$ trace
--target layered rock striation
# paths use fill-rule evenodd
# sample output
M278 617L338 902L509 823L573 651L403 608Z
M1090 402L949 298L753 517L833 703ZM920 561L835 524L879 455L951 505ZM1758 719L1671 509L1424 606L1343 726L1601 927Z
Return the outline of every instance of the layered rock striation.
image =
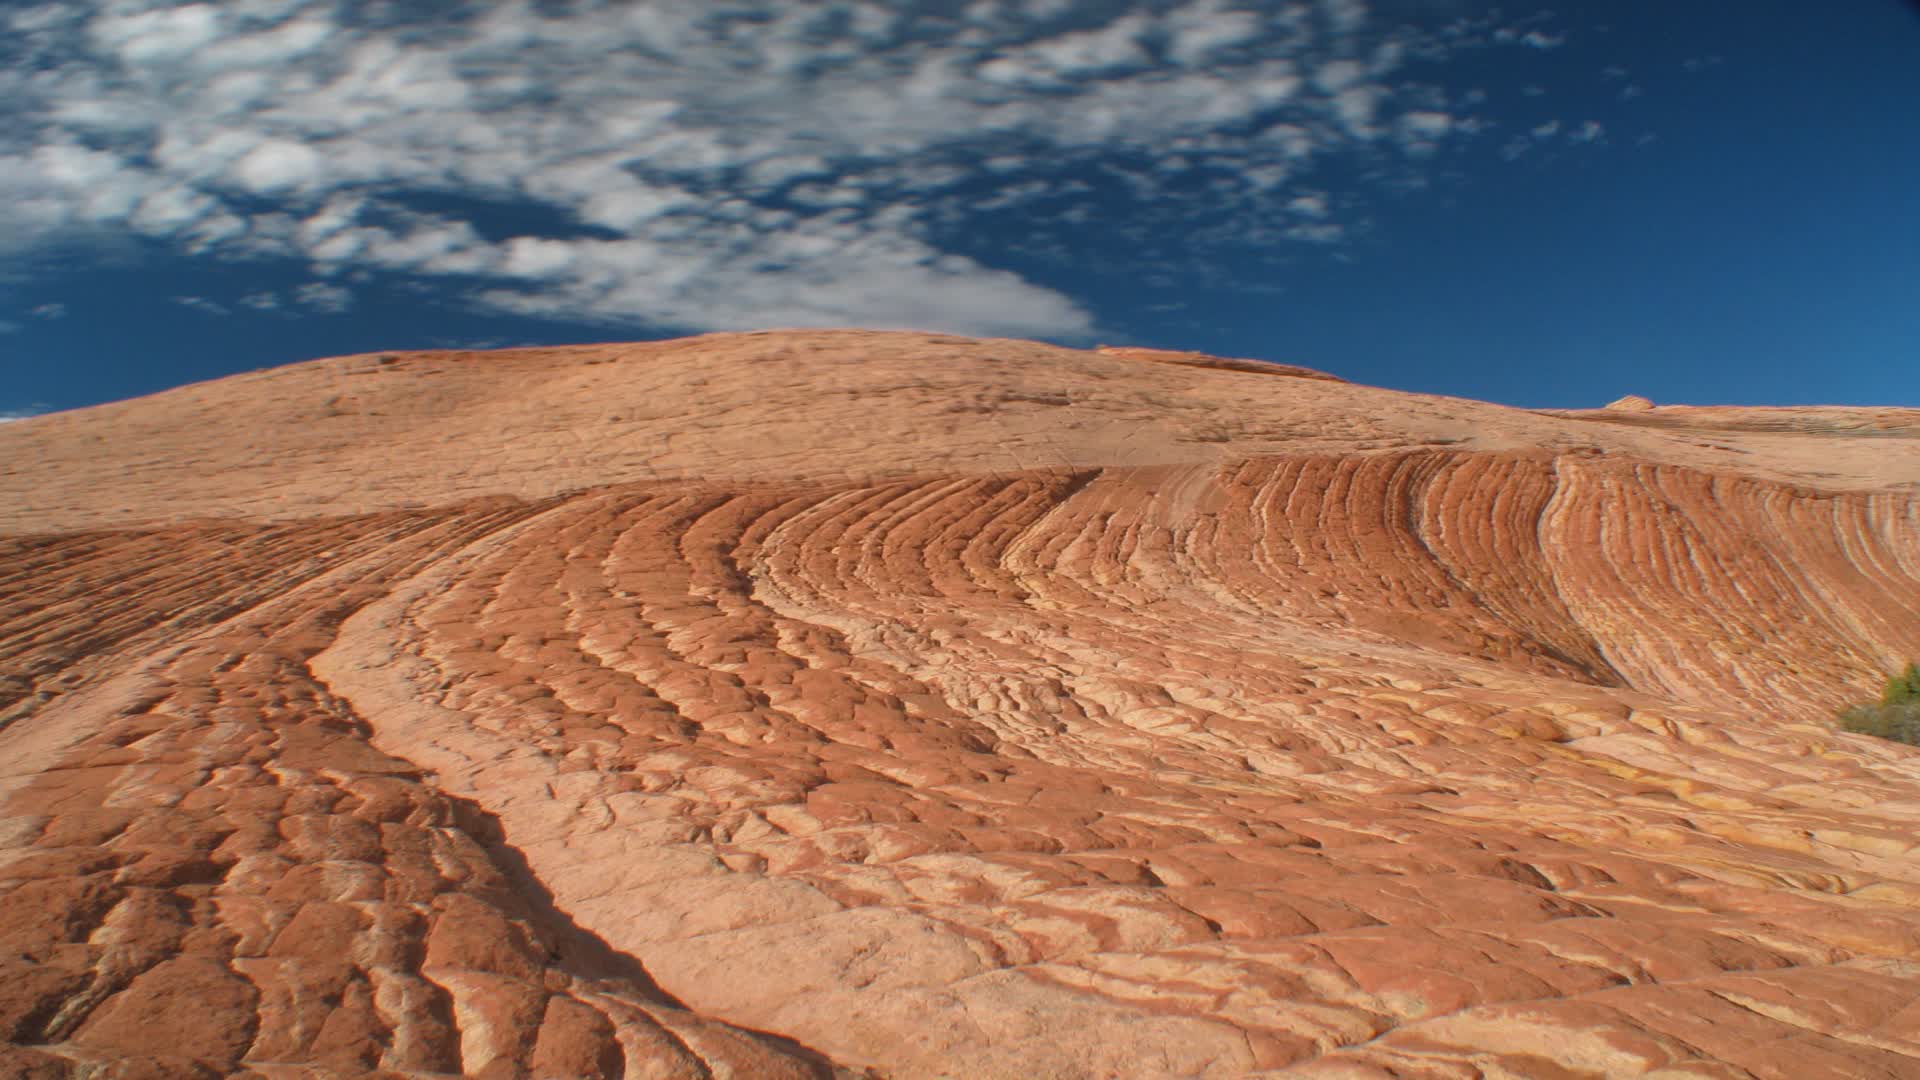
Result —
M1541 414L1351 385L1315 372L1182 354L861 332L803 332L485 354L393 354L318 361L0 427L0 1069L25 1075L930 1076L1910 1076L1920 1069L1920 751L1834 731L1830 715L1920 649L1920 415L1902 410L1658 410Z

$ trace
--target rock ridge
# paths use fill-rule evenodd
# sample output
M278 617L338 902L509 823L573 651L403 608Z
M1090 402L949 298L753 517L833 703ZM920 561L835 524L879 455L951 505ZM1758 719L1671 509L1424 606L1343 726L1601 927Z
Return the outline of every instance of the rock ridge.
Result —
M314 362L0 428L0 1073L11 1075L1023 1077L1911 1076L1920 1066L1920 751L1835 731L1829 716L1920 649L1920 453L1898 409L1543 414L1160 353L852 331L775 333L486 354L380 354Z

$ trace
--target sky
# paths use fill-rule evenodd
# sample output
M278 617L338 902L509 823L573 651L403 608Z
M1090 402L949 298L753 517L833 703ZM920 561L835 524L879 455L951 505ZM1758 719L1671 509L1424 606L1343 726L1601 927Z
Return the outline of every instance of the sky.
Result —
M1621 0L1495 6L1458 0L827 0L758 4L575 0L296 0L0 2L0 419L83 406L256 368L352 352L651 339L722 330L850 325L1185 349L1314 366L1363 383L1534 407L1592 407L1633 392L1663 403L1920 405L1920 3Z

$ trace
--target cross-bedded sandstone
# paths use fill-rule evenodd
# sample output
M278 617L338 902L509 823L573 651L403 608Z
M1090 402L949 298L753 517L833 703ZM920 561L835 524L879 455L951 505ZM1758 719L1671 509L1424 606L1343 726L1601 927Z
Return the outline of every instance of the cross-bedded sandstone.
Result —
M1171 354L859 333L800 333L483 355L328 360L0 429L16 501L0 553L5 852L0 861L0 1065L57 1076L95 1067L177 1075L827 1075L845 1069L900 1076L1903 1076L1920 1067L1920 754L1834 731L1825 718L1920 644L1920 439L1879 411L1869 454L1838 411L1802 410L1805 428L1655 411L1545 416ZM242 404L271 421L210 438L205 418ZM112 431L138 434L138 451L96 447Z

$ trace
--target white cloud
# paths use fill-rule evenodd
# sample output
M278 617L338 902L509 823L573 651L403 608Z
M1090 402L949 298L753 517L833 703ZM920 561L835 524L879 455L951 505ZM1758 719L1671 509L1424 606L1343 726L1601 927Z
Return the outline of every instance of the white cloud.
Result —
M47 302L30 309L29 314L35 318L48 321L58 320L67 316L68 310L65 304L57 302Z
M251 150L233 165L233 176L244 186L255 193L267 193L307 184L314 180L320 169L321 155L309 146L286 139L274 139L262 143Z
M43 409L33 408L17 409L0 410L0 423L8 423L26 419L43 414Z
M1366 66L1358 60L1346 58L1331 61L1325 64L1315 73L1314 82L1320 89L1330 93L1335 93L1359 83L1366 77Z
M1454 128L1456 119L1449 113L1436 110L1422 110L1405 113L1397 119L1396 135L1402 146L1411 153L1422 155L1433 153Z
M1367 5L1361 0L1321 0L1320 7L1335 33L1350 34L1358 31L1364 26L1368 16Z
M1374 133L1373 122L1384 92L1378 88L1371 86L1352 86L1338 92L1334 97L1334 110L1341 123L1350 134L1360 138L1370 138Z
M1133 169L1124 189L1131 221L1191 217L1193 202L1170 197L1180 176L1207 176L1209 227L1225 241L1266 232L1314 245L1340 242L1354 198L1332 203L1304 188L1321 162L1399 149L1405 164L1480 129L1467 108L1410 80L1408 59L1442 60L1447 47L1375 25L1363 0L1178 0L1125 6L979 0L953 16L840 0L741 11L685 3L511 0L419 16L411 6L338 5L330 0L88 0L17 11L8 16L24 60L0 76L0 252L88 233L130 233L217 258L297 258L323 277L357 269L440 279L484 305L551 316L707 329L777 322L924 325L1066 337L1090 331L1090 316L1062 293L948 249L942 231L969 213L1011 213L1077 192L1071 170L1109 161L1181 162L1181 169ZM318 282L286 295L255 293L237 302L342 311L353 299L341 286ZM461 207L478 202L550 223L501 240ZM971 188L991 157L1000 197ZM1057 211L1063 224L1097 216L1085 200Z
M520 236L509 240L502 272L511 277L536 279L562 276L576 261L575 245L565 241L531 236Z
M1577 143L1592 143L1597 142L1604 138L1605 132L1604 126L1596 121L1589 120L1567 135L1570 140Z
M260 32L228 37L195 53L192 63L205 70L257 69L285 62L312 52L337 32L339 28L324 16L293 20Z
M171 298L173 302L182 306L208 315L223 316L231 314L231 310L224 305L211 299L195 295L177 295Z
M1146 66L1150 59L1140 43L1150 25L1146 15L1136 14L1116 19L1102 28L1046 38L1028 47L1025 52L1059 75L1079 75L1121 68Z
M1167 14L1159 29L1167 37L1166 52L1171 59L1182 65L1194 65L1205 61L1222 50L1247 44L1261 36L1264 24L1260 13L1244 10L1228 10L1222 2L1203 2L1177 8Z
M1521 43L1529 47L1540 50L1551 50L1556 49L1564 45L1567 39L1565 34L1556 34L1535 30L1527 33L1521 37Z
M130 215L130 223L141 231L158 236L183 234L190 227L214 215L220 204L210 195L183 183L154 191L142 198Z
M352 293L345 287L319 282L302 285L294 290L293 297L296 302L314 311L331 314L341 313L350 309L353 301Z
M11 29L20 34L29 34L69 23L78 17L78 12L67 4L49 3L38 6L16 10L7 17Z
M212 41L220 32L220 12L213 4L195 3L183 6L121 14L108 12L95 19L89 28L95 40L125 61L136 63L162 60L188 53Z
M1298 196L1289 201L1289 209L1304 217L1316 220L1325 219L1330 212L1330 202L1326 193L1316 192Z
M1347 228L1339 223L1317 222L1315 223L1304 223L1290 227L1286 232L1287 237L1306 243L1320 245L1334 245L1347 238Z

